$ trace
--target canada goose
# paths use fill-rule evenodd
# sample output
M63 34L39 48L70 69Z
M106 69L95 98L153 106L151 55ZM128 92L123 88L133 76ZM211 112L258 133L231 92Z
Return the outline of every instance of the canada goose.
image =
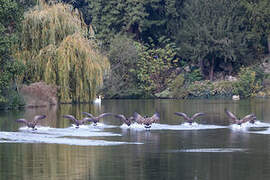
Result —
M226 114L229 116L231 123L241 125L241 124L249 121L250 123L254 124L256 119L256 116L253 114L246 115L244 118L240 119L239 119L231 112L226 109L225 110Z
M133 123L132 122L136 121L135 120L133 116L132 116L128 118L127 119L124 115L120 114L116 114L118 115L115 115L115 117L120 119L121 121L129 126Z
M17 119L16 122L22 123L26 124L28 128L32 128L32 130L37 130L35 127L37 124L39 120L46 118L46 115L36 115L32 121L31 121L24 119Z
M151 124L159 121L160 120L160 116L159 113L156 112L152 117L145 116L143 117L139 114L136 112L134 112L134 115L133 115L136 122L140 124L144 124L146 129L147 129L151 128Z
M192 124L197 117L205 115L205 113L199 112L200 113L195 113L192 117L188 117L185 113L181 112L176 112L173 114L184 117L185 121L186 120L191 126Z
M63 118L66 118L72 120L75 124L77 129L78 127L79 129L79 126L84 124L91 118L86 117L81 120L77 120L74 116L70 115L64 115Z
M105 113L101 114L98 116L96 116L96 117L91 114L87 112L83 112L83 114L87 115L89 119L86 121L93 122L94 122L94 126L96 126L100 119L104 117L114 115L111 113Z

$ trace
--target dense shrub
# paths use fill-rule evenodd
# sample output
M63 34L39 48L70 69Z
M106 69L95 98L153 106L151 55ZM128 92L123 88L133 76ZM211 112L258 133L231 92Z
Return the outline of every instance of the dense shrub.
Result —
M139 45L140 52L139 56L139 60L137 63L137 76L139 83L139 88L143 90L144 91L146 96L150 96L154 94L154 93L158 93L166 89L171 81L175 76L175 72L174 71L175 67L174 64L178 62L178 58L176 58L176 53L174 47L169 44L163 48L152 48L148 46Z
M239 80L235 85L236 90L235 92L240 95L240 96L245 97L255 96L257 92L259 92L262 88L262 83L261 79L256 79L256 71L253 69L249 67L245 68L241 68L240 72L239 73Z
M36 82L38 83L33 83L28 86L24 85L20 90L20 92L22 95L26 103L26 106L34 107L39 106L44 106L55 105L58 103L57 96L57 87L49 85L43 82Z
M173 96L176 98L189 98L206 97L204 98L213 97L230 97L234 94L236 90L236 86L234 85L238 82L226 81L224 81L212 82L208 80L204 81L197 81L191 84L187 84L177 88L173 91Z
M203 78L201 74L200 69L192 69L190 73L186 73L185 78L185 79L187 83L191 83L193 82L202 80Z
M141 92L138 90L137 85L136 74L135 70L136 66L136 62L138 61L139 55L138 49L136 48L135 43L132 39L126 36L122 35L117 35L112 41L108 55L109 60L111 64L111 70L109 74L105 79L104 83L104 87L102 89L102 94L104 94L106 98L132 98L140 96Z

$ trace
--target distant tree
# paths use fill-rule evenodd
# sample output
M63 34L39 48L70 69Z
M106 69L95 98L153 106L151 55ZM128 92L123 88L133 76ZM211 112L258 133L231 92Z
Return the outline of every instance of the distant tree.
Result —
M24 82L34 82L41 81L58 86L58 94L61 102L88 102L95 98L97 90L103 85L103 77L108 70L110 65L108 59L100 53L95 42L86 38L88 36L86 24L82 21L81 15L77 9L73 9L70 5L60 3L49 5L42 3L37 6L26 13L22 22L22 30L20 36L20 43L17 48L15 56L25 64L26 64L27 70L23 77Z
M133 40L127 36L118 35L111 41L110 48L108 53L108 57L110 61L111 65L111 71L107 78L106 78L104 83L103 94L108 97L114 98L123 97L137 97L140 93L137 88L136 69L136 64L139 58L139 52L137 48L136 49L136 44L134 40Z
M24 11L26 11L30 8L31 8L36 5L39 1L40 0L16 0L16 1L19 5L22 9L23 8Z
M87 11L82 12L88 14L83 16L91 16L91 23L94 28L98 38L104 41L106 47L110 42L118 33L124 34L128 34L133 37L134 40L150 43L160 44L164 44L159 38L171 38L176 32L179 29L181 16L181 12L183 5L183 0L147 0L143 1L125 0L109 0L105 1L97 0L86 0L89 7Z
M23 71L23 65L17 61L11 55L12 48L11 50L11 48L13 43L17 42L17 32L19 29L20 24L23 11L19 8L18 4L13 0L0 0L0 103L9 101L6 98L7 93L5 93L12 85L13 87L15 77Z
M90 8L90 12L92 16L92 24L95 30L97 37L105 42L105 46L109 45L110 40L114 39L114 36L120 33L129 33L134 35L134 37L138 39L140 36L142 25L143 20L146 16L144 5L144 1L140 1L126 0L128 1L120 0L110 0L106 1L98 0L88 0Z
M183 5L184 0L147 0L144 5L145 11L147 15L143 22L142 31L141 35L144 42L150 43L154 43L157 45L164 46L167 44L162 41L165 39L173 39L181 25Z
M182 58L189 60L200 65L202 71L204 75L208 76L211 81L213 79L215 67L222 63L246 64L252 54L249 51L246 36L246 30L243 24L244 9L241 5L239 0L191 0L185 2L183 16L184 14L183 24L176 38L179 46L179 53Z
M250 28L253 35L259 39L266 39L267 43L267 50L269 55L270 53L270 1L268 0L243 0L243 3L247 10L248 19L250 23Z
M176 74L176 64L180 60L176 56L175 48L173 43L168 43L165 47L161 48L157 48L153 46L138 44L138 48L140 51L139 55L139 59L136 64L136 73L138 81L138 86L143 91L145 96L152 96L156 93L159 93L167 88L171 81L171 80L175 78Z

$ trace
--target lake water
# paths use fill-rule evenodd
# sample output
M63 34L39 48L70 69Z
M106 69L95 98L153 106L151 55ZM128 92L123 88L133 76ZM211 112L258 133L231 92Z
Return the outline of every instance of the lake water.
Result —
M51 180L103 180L126 179L137 180L156 179L211 180L270 180L270 129L270 99L252 99L239 101L225 100L104 100L101 105L86 104L78 105L61 105L57 107L32 109L13 111L0 111L0 179ZM161 117L160 122L153 125L149 132L139 125L134 125L129 128L113 117L106 117L97 126L85 125L77 129L68 120L61 117L66 114L71 114L79 119L83 118L82 111L90 112L95 115L105 112L120 113L130 117L135 111L143 115L151 115L155 112L159 112ZM255 113L258 120L254 126L249 124L240 126L229 124L229 120L224 112L225 107L240 117L250 113ZM32 118L38 114L44 114L48 117L42 120L35 132L14 121L19 118ZM206 116L197 119L197 125L190 126L184 123L181 117L174 115L176 111L185 112L190 115L197 112L205 112Z

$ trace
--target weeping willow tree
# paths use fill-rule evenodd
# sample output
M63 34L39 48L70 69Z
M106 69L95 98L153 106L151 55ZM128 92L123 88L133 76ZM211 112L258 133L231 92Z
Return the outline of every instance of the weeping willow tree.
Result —
M99 87L101 87L103 82L103 77L109 68L109 60L97 50L94 42L86 38L89 28L84 23L81 14L70 6L61 3L52 5L48 5L44 3L40 3L38 6L26 13L22 25L21 43L16 49L15 56L23 61L23 62L27 67L27 71L22 78L25 81L29 82L44 81L51 84L54 84L59 87L58 95L61 102L89 102L94 98Z

